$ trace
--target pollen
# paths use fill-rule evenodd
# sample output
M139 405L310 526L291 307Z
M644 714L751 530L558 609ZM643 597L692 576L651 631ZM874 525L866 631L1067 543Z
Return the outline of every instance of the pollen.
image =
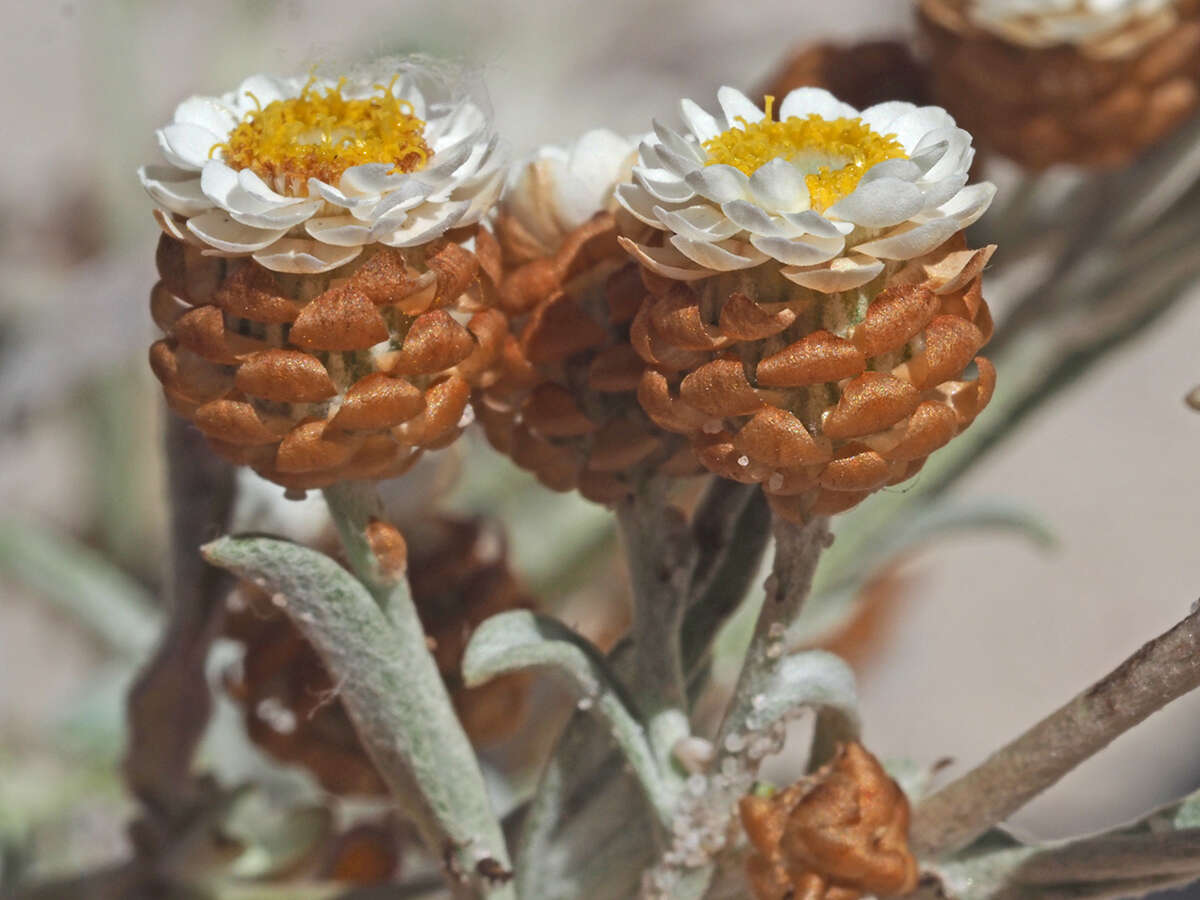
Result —
M297 97L273 101L264 107L251 95L257 108L246 115L224 143L213 146L212 155L219 154L233 169L251 169L278 190L301 195L307 194L307 181L311 176L335 185L347 168L368 163L392 164L392 172L411 172L423 168L432 152L424 139L425 122L416 116L411 103L393 95L396 78L388 85L375 85L376 92L369 97L349 99L342 94L345 78L332 87L319 88L313 75Z
M703 146L708 152L708 165L728 164L749 175L771 160L779 158L787 159L808 170L805 178L813 208L822 211L853 191L867 170L883 160L906 157L904 149L894 135L880 135L858 118L842 118L827 120L815 114L772 122L768 117L756 123L748 123L739 116L740 127L734 127L706 141Z

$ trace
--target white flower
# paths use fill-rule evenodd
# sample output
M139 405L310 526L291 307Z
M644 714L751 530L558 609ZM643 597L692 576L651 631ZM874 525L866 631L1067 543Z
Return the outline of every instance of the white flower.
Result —
M156 132L167 165L142 167L138 176L156 204L159 223L173 237L203 246L211 255L251 256L267 269L295 273L320 273L350 262L370 243L407 248L427 243L452 228L474 224L488 212L503 186L503 162L488 113L443 73L415 62L406 61L337 82L327 78L251 76L232 92L219 97L195 96L178 105L172 122Z
M636 218L668 235L662 246L640 245L625 237L622 244L647 268L670 279L693 280L775 261L784 277L804 287L827 293L849 290L869 282L884 270L885 261L910 259L930 251L982 216L996 192L990 183L966 186L973 153L970 136L941 108L889 101L860 112L819 88L798 88L783 98L775 123L739 91L725 86L717 92L721 115L713 116L688 99L681 103L689 134L685 137L656 122L653 135L641 144L633 183L618 186L618 200Z
M616 185L627 180L636 157L637 141L604 129L596 129L585 133L569 146L542 146L528 159L514 166L502 206L502 213L518 226L537 254L546 255L553 253L569 233L583 224L599 212L612 209L614 205L613 191Z
M1101 51L1100 55L1117 55L1132 43L1140 44L1171 26L1175 20L1172 9L1177 0L968 0L967 15L974 24L1007 39L1026 46L1041 47L1068 44L1102 47L1112 43L1111 52Z

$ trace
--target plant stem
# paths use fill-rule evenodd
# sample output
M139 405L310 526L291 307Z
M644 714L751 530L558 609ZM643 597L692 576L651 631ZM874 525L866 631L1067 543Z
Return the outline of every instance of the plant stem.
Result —
M647 735L666 784L683 782L673 763L672 751L679 740L690 734L682 660L680 635L693 570L697 562L697 552L681 512L667 503L664 484L651 480L617 508L617 518L628 563L633 593L634 681Z
M204 562L199 552L199 545L225 531L231 514L235 487L234 469L209 450L200 434L188 423L172 415L165 422L171 519L171 558L167 589L168 622L156 651L131 688L127 701L129 741L123 768L130 790L142 801L149 815L148 826L161 836L189 818L204 789L191 775L191 763L210 716L212 701L204 666L211 646L219 631L229 576Z
M329 510L355 573L380 606L394 631L388 638L405 667L405 697L398 713L387 717L346 695L346 706L365 745L397 799L404 807L420 807L417 825L431 851L447 865L456 896L510 898L514 896L510 885L497 883L492 889L476 871L476 863L487 856L507 872L511 867L502 831L492 808L474 750L459 721L430 650L406 578L384 571L368 543L366 529L382 510L372 483L340 483L324 490ZM322 653L336 678L348 677L372 661L348 659L348 649L327 641ZM333 614L322 609L317 616ZM414 792L421 798L414 804Z
M775 553L772 573L766 584L766 594L732 699L718 734L718 748L722 745L727 736L741 729L754 709L754 698L766 688L784 658L786 629L796 618L809 594L817 564L823 551L832 541L826 517L817 517L801 526L774 517Z
M1200 611L1195 611L1169 631L1149 642L1108 675L984 761L981 765L929 797L917 807L913 822L911 843L915 852L926 857L945 855L966 846L990 827L1003 820L1115 738L1173 700L1200 685Z

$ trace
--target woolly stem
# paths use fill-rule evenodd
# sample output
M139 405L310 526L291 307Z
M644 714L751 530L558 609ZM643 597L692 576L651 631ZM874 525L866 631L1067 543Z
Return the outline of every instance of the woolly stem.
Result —
M323 493L353 571L382 609L393 631L388 640L405 667L405 699L399 715L383 717L380 712L347 702L347 708L366 747L402 806L414 806L405 793L416 789L422 796L421 806L437 820L418 824L432 853L445 864L457 897L514 897L511 886L499 882L490 886L476 872L476 862L486 856L505 871L511 867L502 830L491 808L484 781L473 748L458 719L428 644L405 576L383 570L367 539L367 527L381 516L382 506L373 482L343 482L326 489ZM359 666L373 663L342 651L324 654L336 681L357 676ZM366 645L375 646L369 635L363 636Z
M633 589L634 681L646 731L665 781L678 787L683 778L676 771L672 755L676 743L690 733L688 718L680 636L692 574L698 557L681 512L668 504L663 483L653 480L641 486L634 496L617 507L617 517Z
M966 846L994 824L1002 821L1121 734L1173 700L1200 686L1200 609L1190 614L1173 628L1146 644L1111 673L1037 724L968 773L927 798L915 811L911 843L915 852L925 857L943 856Z
M718 746L749 719L754 707L754 698L764 691L781 665L785 653L784 640L788 626L795 620L810 592L814 575L822 552L832 541L827 517L816 517L801 526L774 517L775 553L772 572L765 585L766 593L733 697L727 710L718 735Z

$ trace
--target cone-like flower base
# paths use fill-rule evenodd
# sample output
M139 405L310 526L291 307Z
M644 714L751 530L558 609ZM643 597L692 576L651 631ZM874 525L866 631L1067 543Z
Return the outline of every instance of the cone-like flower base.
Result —
M152 346L149 359L173 410L191 420L205 434L216 451L234 463L252 466L260 475L291 489L321 488L339 480L389 478L406 470L424 449L446 446L460 433L472 385L485 380L503 345L505 321L498 312L483 308L476 255L449 239L405 251L375 246L344 267L317 275L287 275L271 272L251 260L210 257L197 248L163 236L156 259L161 278L151 295L152 316L167 336Z
M934 100L946 108L985 150L998 152L1035 171L1060 162L1098 168L1121 167L1145 150L1162 140L1200 107L1200 1L1180 0L1171 14L1178 20L1146 33L1152 23L1132 22L1128 32L1107 36L1102 46L1075 45L1027 46L991 33L972 23L961 0L922 0L920 20L929 48Z
M476 412L492 444L553 490L574 490L597 503L614 503L629 495L639 479L653 472L682 476L702 471L688 442L658 428L639 407L635 394L646 366L629 345L629 324L646 293L636 267L617 246L614 215L602 212L567 235L554 255L527 257L517 222L501 219L498 229L508 268L500 288L501 308L509 314L512 332L502 357L500 377L476 397Z
M665 429L689 436L702 463L717 475L743 482L761 484L775 513L796 522L849 509L877 489L901 482L918 472L927 456L968 426L990 400L996 375L989 361L976 355L992 332L991 318L981 292L981 272L993 249L968 250L961 233L926 256L890 265L878 279L856 290L827 295L799 287L766 266L688 284L647 275L651 293L631 327L631 343L652 367L642 376L638 397L650 417ZM963 372L974 363L978 374L968 381Z

